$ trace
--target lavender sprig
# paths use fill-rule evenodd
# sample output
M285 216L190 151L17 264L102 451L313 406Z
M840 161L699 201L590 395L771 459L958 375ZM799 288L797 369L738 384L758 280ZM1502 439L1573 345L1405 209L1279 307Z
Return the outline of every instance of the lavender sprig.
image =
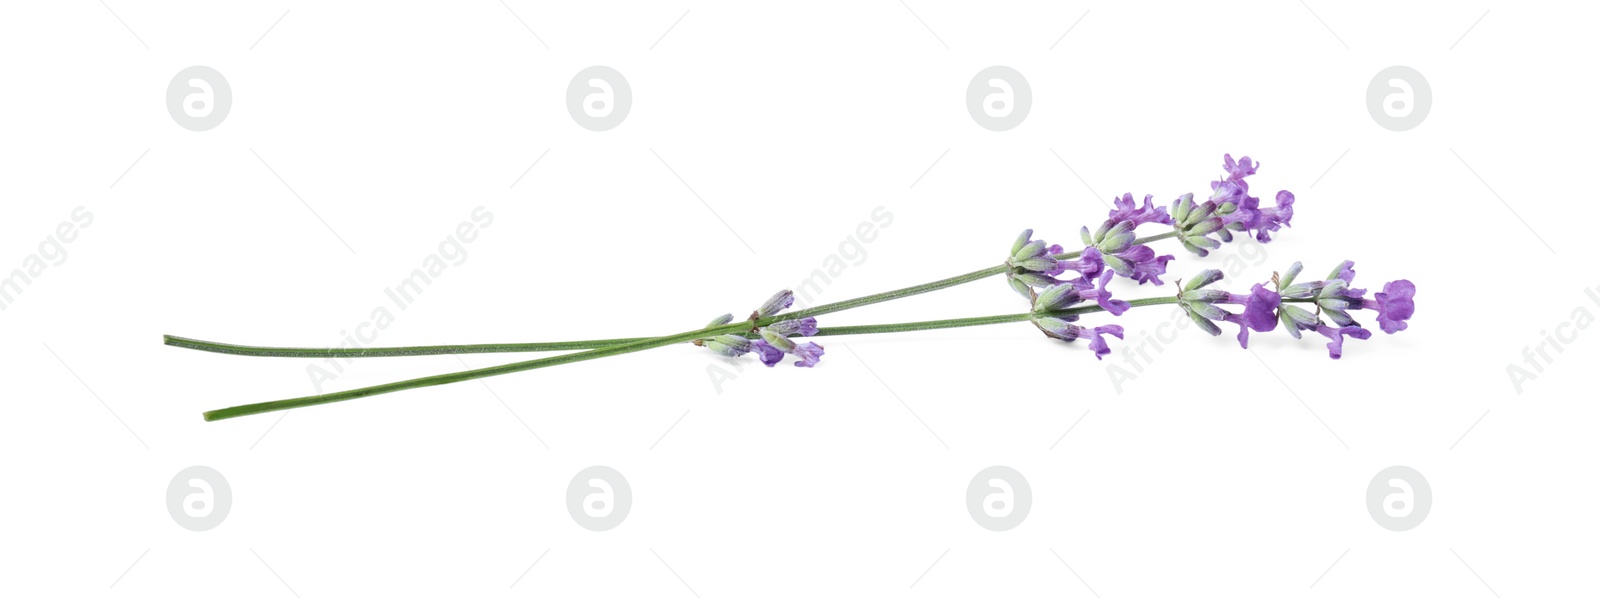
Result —
M725 314L700 329L663 337L565 342L382 348L316 349L249 347L165 336L169 345L233 354L314 357L342 357L583 349L588 351L317 396L240 406L206 413L209 420L324 403L582 361L686 342L732 358L754 352L769 368L791 354L797 367L818 365L824 349L814 342L797 342L793 337L894 332L1029 321L1049 337L1069 342L1084 338L1097 359L1110 352L1107 337L1123 338L1121 325L1083 326L1075 323L1079 314L1104 311L1115 317L1134 307L1176 303L1207 332L1220 335L1219 321L1239 326L1239 345L1247 348L1249 332L1272 332L1280 322L1296 339L1304 329L1328 336L1330 356L1339 359L1344 338L1369 338L1372 333L1355 322L1348 312L1362 309L1377 310L1379 327L1390 334L1406 329L1414 310L1415 285L1405 280L1393 281L1368 299L1364 289L1351 288L1354 270L1348 261L1322 282L1295 284L1299 263L1267 284L1255 284L1246 295L1205 288L1222 277L1219 271L1207 271L1183 285L1176 296L1124 300L1112 297L1108 284L1116 277L1159 286L1173 255L1158 256L1148 243L1175 236L1187 248L1202 256L1239 233L1251 233L1263 243L1293 219L1294 194L1279 190L1275 207L1262 207L1244 179L1256 174L1260 164L1247 157L1237 161L1225 154L1223 179L1211 183L1212 197L1197 204L1190 193L1173 202L1171 215L1147 194L1140 206L1129 193L1115 199L1107 218L1097 230L1079 229L1084 248L1074 252L1032 237L1031 229L1018 237L1003 265L928 283L783 314L794 303L791 291L777 293L740 324ZM1013 289L1030 299L1031 311L1022 314L881 325L818 328L815 316L929 292L1004 273ZM1171 225L1172 231L1140 238L1134 231L1146 224ZM1222 308L1223 304L1241 307L1236 313ZM1295 305L1312 303L1314 312Z

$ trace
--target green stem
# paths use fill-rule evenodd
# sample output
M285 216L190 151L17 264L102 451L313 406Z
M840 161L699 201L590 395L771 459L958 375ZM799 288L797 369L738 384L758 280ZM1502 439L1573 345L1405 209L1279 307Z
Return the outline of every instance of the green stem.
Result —
M205 412L203 416L206 422L337 402L412 389L453 383L630 353L718 335L746 332L752 328L795 317L790 314L748 322L742 322L690 331L668 336L647 339L580 352L426 377L319 395L236 406ZM986 325L1025 321L1035 315L1030 313L867 326L821 328L818 335L837 335L911 331ZM1078 315L1103 311L1099 306L1086 306L1041 314L1047 316ZM1129 301L1134 307L1177 303L1177 297L1154 297Z
M1175 230L1141 238L1137 238L1134 242L1135 245L1147 244L1156 241L1177 237L1180 233Z
M400 381L391 383L313 396L236 406L206 412L202 415L206 421L211 421L342 401L411 389L452 383L589 360L659 347L717 335L741 332L749 329L753 323L746 321L602 348L484 368Z
M951 287L1005 273L1010 268L1006 265L1001 265L919 285L813 307L799 310L779 319L793 319L823 315L887 301L899 299Z
M308 348L248 346L215 342L164 335L164 345L217 353L247 356L288 357L303 358L351 358L488 353L558 351L595 349L646 340L646 337L529 343L505 343L356 348Z
M977 326L1026 321L1036 314L1026 313L889 324L847 326L820 327L815 336L834 336L918 331ZM1074 316L1104 311L1098 304L1064 310L1040 313L1039 316L1050 317ZM1131 307L1138 307L1178 303L1178 297L1152 297L1129 301Z

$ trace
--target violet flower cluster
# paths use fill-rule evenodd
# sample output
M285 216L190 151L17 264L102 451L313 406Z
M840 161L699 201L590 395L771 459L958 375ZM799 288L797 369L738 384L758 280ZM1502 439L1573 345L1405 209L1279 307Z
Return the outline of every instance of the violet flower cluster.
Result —
M1116 208L1110 211L1108 219L1093 233L1085 226L1079 232L1085 246L1073 259L1063 252L1063 247L1032 239L1033 229L1024 230L1014 243L1008 261L1008 283L1020 294L1031 299L1036 293L1035 289L1067 284L1086 289L1094 287L1103 272L1109 272L1141 283L1162 284L1160 276L1165 274L1166 264L1175 258L1170 255L1157 256L1150 246L1136 243L1135 229L1141 225L1152 223L1170 225L1174 222L1164 208L1152 206L1152 196L1146 196L1142 207L1136 206L1130 193L1114 200ZM1059 278L1070 271L1076 277L1065 280Z
M1223 177L1211 183L1212 195L1196 204L1193 194L1184 194L1172 203L1172 213L1154 205L1149 194L1139 206L1128 193L1117 199L1106 221L1092 233L1086 226L1080 231L1085 247L1074 260L1062 253L1062 247L1032 239L1032 230L1024 231L1013 245L1008 280L1013 289L1032 300L1032 322L1049 337L1070 341L1087 337L1097 360L1110 352L1105 336L1123 337L1123 328L1113 325L1086 327L1074 323L1078 317L1055 313L1091 301L1115 317L1129 309L1129 303L1112 298L1106 287L1113 275L1159 286L1172 256L1157 256L1148 246L1136 242L1135 229L1144 224L1170 225L1185 248L1202 257L1234 238L1234 233L1251 234L1261 243L1271 242L1271 234L1291 225L1295 196L1285 189L1277 192L1274 206L1263 207L1258 197L1251 196L1247 178L1256 174L1261 164L1246 156L1236 161L1225 153ZM1330 358L1341 358L1344 338L1368 339L1372 333L1358 324L1347 312L1360 309L1376 311L1379 328L1390 335L1406 328L1414 309L1415 286L1405 279L1391 282L1368 300L1364 290L1349 286L1354 276L1351 261L1343 264L1325 281L1294 284L1301 267L1298 262L1281 277L1275 274L1271 286L1257 284L1244 296L1206 287L1223 278L1219 270L1206 270L1179 289L1178 304L1204 330L1215 336L1222 332L1216 321L1239 326L1238 343L1247 349L1249 332L1271 332L1281 323L1297 340L1306 329L1328 337ZM1237 313L1225 310L1218 305L1243 306ZM1075 279L1061 280L1068 271L1078 274ZM1295 303L1310 304L1311 312Z
M797 343L791 336L810 337L818 332L817 323L815 317L806 317L775 322L763 327L752 327L751 333L755 338L743 335L727 334L696 340L695 344L727 357L738 357L754 351L765 366L772 367L782 361L785 354L794 355L797 359L792 363L798 367L814 367L824 354L824 346L811 342ZM792 290L785 290L773 295L748 317L751 322L778 314L793 305L794 297ZM725 314L711 321L706 328L729 324L734 317L730 314Z
M1258 241L1270 242L1270 233L1288 225L1293 215L1294 194L1280 190L1277 207L1261 208L1259 199L1250 196L1246 178L1255 174L1260 165L1247 157L1237 161L1225 153L1224 162L1225 177L1211 183L1212 197L1196 205L1191 194L1184 194L1172 203L1173 213L1153 204L1153 195L1146 195L1140 205L1129 192L1115 199L1107 218L1094 232L1083 226L1079 234L1085 246L1073 260L1059 246L1032 239L1032 229L1026 230L1015 241L1008 261L1007 281L1016 292L1031 299L1039 310L1038 295L1067 285L1095 299L1109 313L1120 316L1128 304L1111 300L1106 286L1113 274L1143 284L1162 285L1168 263L1175 259L1171 254L1158 256L1150 246L1137 242L1136 229L1149 224L1172 226L1183 245L1203 257L1211 250L1233 240L1233 232L1254 232ZM1053 330L1059 325L1035 321L1051 337L1072 340L1079 337ZM1109 352L1098 337L1091 345L1098 359ZM1076 274L1076 278L1061 279L1068 271ZM1064 291L1056 291L1056 297L1065 297Z
M1249 332L1272 332L1280 323L1293 338L1300 339L1303 331L1313 331L1330 339L1326 346L1332 359L1341 359L1345 338L1368 339L1372 332L1362 326L1348 313L1353 310L1370 310L1376 312L1379 328L1389 335L1405 330L1414 311L1415 284L1403 279L1389 282L1371 298L1365 298L1366 290L1351 287L1355 274L1352 261L1344 261L1323 281L1295 282L1303 267L1298 261L1282 274L1275 273L1269 284L1256 284L1244 295L1204 288L1223 277L1219 270L1207 270L1184 285L1179 304L1201 328L1216 336L1222 332L1213 321L1233 323L1239 327L1237 338L1241 348L1248 348ZM1218 304L1243 306L1238 313L1224 311ZM1332 324L1322 320L1324 314Z
M1105 336L1114 336L1120 339L1124 338L1124 329L1119 325L1107 325L1088 327L1077 325L1078 316L1058 313L1086 302L1093 302L1114 316L1121 314L1131 307L1126 301L1112 299L1105 286L1112 276L1112 271L1104 271L1097 280L1097 286L1081 290L1077 285L1066 283L1051 286L1034 296L1030 321L1049 337L1069 342L1082 338L1090 339L1089 346L1098 359L1111 352Z
M1261 165L1246 156L1236 162L1229 154L1224 154L1224 168L1227 173L1221 180L1211 182L1212 196L1198 205L1191 194L1182 195L1173 205L1175 228L1184 247L1203 257L1223 243L1232 241L1234 232L1254 233L1256 240L1263 243L1270 242L1271 234L1289 225L1293 215L1294 194L1282 189L1276 194L1274 207L1260 207L1260 198L1249 196L1249 184L1245 179L1255 174Z

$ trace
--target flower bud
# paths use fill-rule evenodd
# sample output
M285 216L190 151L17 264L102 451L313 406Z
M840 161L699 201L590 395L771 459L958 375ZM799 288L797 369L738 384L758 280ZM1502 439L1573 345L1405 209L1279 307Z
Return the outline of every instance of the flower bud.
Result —
M1188 281L1183 288L1186 291L1195 290L1207 286L1224 278L1223 274L1220 270L1214 269L1207 269L1199 273Z
M790 290L783 290L774 295L761 305L757 312L758 318L765 318L770 317L792 306L794 299L794 293Z
M1191 320L1195 322L1202 330L1213 336L1217 336L1221 334L1221 329L1214 323L1210 320L1194 312L1190 311L1188 314Z
M1181 300L1208 303L1213 303L1226 302L1231 295L1226 291L1215 289L1195 289L1197 290L1184 291L1181 296Z
M1292 283L1302 270L1302 263L1297 261L1292 264L1286 271L1279 276L1278 283L1278 287L1280 291L1286 290Z
M1015 255L1029 242L1033 233L1033 229L1025 229L1014 242L1010 250L1010 254Z
M766 343L779 350L785 353L792 353L796 347L796 343L787 337L768 328L762 328L760 334L762 338Z

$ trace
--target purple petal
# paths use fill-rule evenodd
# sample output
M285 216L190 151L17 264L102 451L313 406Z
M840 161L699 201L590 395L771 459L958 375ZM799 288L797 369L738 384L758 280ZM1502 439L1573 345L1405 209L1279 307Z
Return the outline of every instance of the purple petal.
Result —
M1119 340L1124 338L1124 328L1118 325L1106 325L1096 327L1089 331L1092 338L1089 345L1098 360L1103 359L1103 356L1111 353L1109 346L1104 337L1106 335L1116 336Z
M786 336L794 334L798 334L802 336L812 336L816 334L818 330L816 318L812 317L780 321L772 324L766 327L780 334Z
M819 362L824 353L824 347L813 342L809 342L798 345L794 353L798 359L794 364L796 367L813 367Z
M762 363L768 367L773 367L783 359L784 352L761 339L757 339L752 342L750 347L752 351L757 353Z
M1340 264L1333 273L1329 277L1329 281L1336 278L1346 282L1347 284L1352 282L1355 276L1354 265L1353 261L1347 260Z
M1255 284L1247 301L1242 316L1244 323L1257 332L1268 332L1274 330L1279 320L1276 315L1276 311L1281 302L1281 298L1278 293L1259 284Z
M1254 162L1247 156L1242 157L1236 164L1230 154L1225 154L1224 159L1224 168L1229 174L1229 180L1236 181L1255 174L1260 165Z
M1408 325L1406 321L1414 314L1414 305L1415 285L1408 280L1403 279L1386 283L1383 291L1375 294L1379 325L1384 332L1390 334L1407 329Z
M1117 255L1132 266L1128 277L1142 284L1148 282L1158 285L1164 284L1160 277L1166 273L1166 263L1176 258L1170 255L1157 257L1153 249L1144 245L1137 245Z
M777 293L767 300L757 311L761 317L766 317L774 315L792 306L794 299L794 295L792 291L787 289Z
M1277 196L1277 207L1260 208L1258 222L1253 228L1256 232L1256 239L1260 242L1264 243L1272 241L1269 233L1274 232L1285 226L1289 226L1293 215L1294 195L1286 190L1279 192Z
M1331 339L1327 346L1330 358L1337 360L1342 357L1342 344L1345 336L1364 340L1370 338L1371 332L1357 326L1345 326L1336 328L1324 325L1316 327L1315 331Z
M1059 262L1064 270L1073 270L1078 272L1083 276L1092 278L1098 276L1105 266L1102 254L1096 247L1088 246L1081 253L1078 260L1063 260Z
M1248 349L1248 341L1250 329L1245 320L1244 316L1237 314L1227 314L1222 320L1239 325L1239 332L1236 337L1241 348Z
M1125 194L1121 197L1114 199L1115 209L1110 211L1108 224L1113 224L1125 221L1131 223L1135 227L1148 223L1173 224L1172 218L1167 212L1165 207L1157 207L1153 205L1153 196L1148 195L1144 198L1143 207L1136 207L1131 194Z
M1128 310L1131 306L1128 302L1114 299L1106 287L1113 274L1109 269L1101 274L1097 281L1097 287L1091 290L1084 291L1080 294L1082 298L1095 300L1098 305L1113 315L1119 316Z

